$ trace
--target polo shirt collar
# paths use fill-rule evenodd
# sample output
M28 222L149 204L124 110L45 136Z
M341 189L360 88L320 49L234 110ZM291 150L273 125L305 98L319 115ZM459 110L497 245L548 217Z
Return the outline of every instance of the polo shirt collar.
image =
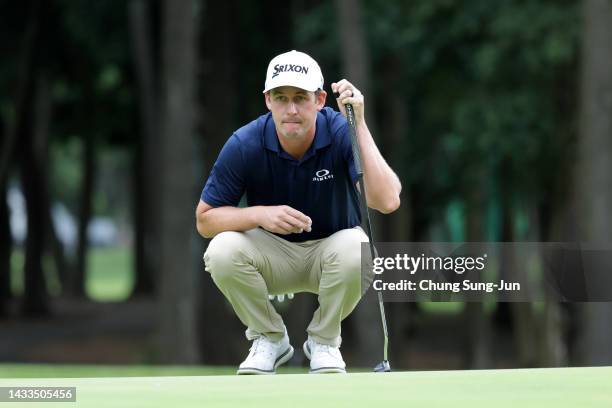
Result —
M326 128L322 129L328 124L325 116L320 112L317 113L316 129L314 143L313 143L316 150L323 148L331 144L330 130Z
M264 144L266 148L277 153L281 152L280 151L280 144L278 140L278 137L276 133L275 125L271 113L267 113L267 118L264 129Z

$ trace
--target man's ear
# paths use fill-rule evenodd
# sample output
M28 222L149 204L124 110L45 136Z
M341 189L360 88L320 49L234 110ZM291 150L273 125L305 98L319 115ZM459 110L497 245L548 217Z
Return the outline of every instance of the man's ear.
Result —
M326 91L322 90L320 90L317 95L316 93L315 93L317 109L319 111L325 106L326 98L327 94Z
M266 105L269 111L270 110L271 112L271 104L270 93L269 91L264 94L265 100Z

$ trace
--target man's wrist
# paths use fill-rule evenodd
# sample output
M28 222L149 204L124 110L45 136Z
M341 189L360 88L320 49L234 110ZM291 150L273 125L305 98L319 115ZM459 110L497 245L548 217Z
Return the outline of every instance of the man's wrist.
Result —
M366 123L364 118L364 120L357 124L356 127L356 133L359 141L360 140L367 140L368 136L372 137L370 133Z
M254 206L246 208L248 212L249 210L249 218L250 222L254 225L254 228L261 226L260 217L261 219L260 214L263 207L261 206Z

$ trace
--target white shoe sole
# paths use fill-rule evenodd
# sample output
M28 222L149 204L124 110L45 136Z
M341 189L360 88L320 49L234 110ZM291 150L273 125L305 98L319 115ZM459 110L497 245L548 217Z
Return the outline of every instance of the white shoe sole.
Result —
M264 370L253 367L243 367L238 369L237 372L238 375L271 375L276 374L276 368L285 363L291 359L294 353L294 348L290 345L288 349L282 354L277 359L272 370Z
M345 369L341 367L320 367L316 369L310 369L310 373L313 374L336 373L346 373ZM303 350L306 357L310 360L311 360L311 355L309 346L307 341L305 341L303 345Z

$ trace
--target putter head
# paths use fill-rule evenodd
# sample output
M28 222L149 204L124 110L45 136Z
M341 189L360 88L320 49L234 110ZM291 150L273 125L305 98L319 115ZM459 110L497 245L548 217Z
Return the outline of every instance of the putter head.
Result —
M382 362L377 365L374 369L374 372L390 372L391 370L390 365L388 360L383 360Z

